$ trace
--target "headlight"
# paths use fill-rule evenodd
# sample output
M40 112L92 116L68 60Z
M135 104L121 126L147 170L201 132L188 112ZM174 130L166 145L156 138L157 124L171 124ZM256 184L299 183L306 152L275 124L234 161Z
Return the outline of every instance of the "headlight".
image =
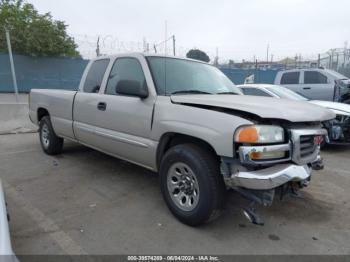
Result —
M284 142L284 129L278 126L266 125L252 125L250 126L245 126L238 128L236 132L234 137L234 141L240 143L275 143Z

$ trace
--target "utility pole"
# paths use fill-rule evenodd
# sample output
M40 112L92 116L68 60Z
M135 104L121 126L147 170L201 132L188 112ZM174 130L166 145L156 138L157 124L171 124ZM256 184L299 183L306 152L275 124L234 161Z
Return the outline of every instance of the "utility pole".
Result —
M268 42L267 46L266 59L267 64L269 60L269 44Z
M218 62L219 57L218 54L219 50L218 52L218 47L216 47L216 55L214 61L214 65L217 66L218 66L219 63Z
M147 38L143 37L143 52L147 52L147 44L146 39Z
M167 32L167 20L165 20L165 25L164 40L164 50L165 48L164 52L165 50L165 55L167 55L167 39L168 41Z
M173 37L173 55L176 56L176 51L175 42L176 44L175 39L175 35L173 35L172 39Z
M16 100L17 104L19 102L17 81L16 78L15 70L13 57L11 43L10 39L10 35L9 31L7 27L5 27L6 36L7 44L9 55L11 69L13 81L14 88Z
M336 53L336 66L335 70L338 70L339 57L339 53Z
M100 38L98 35L97 43L96 52L96 56L99 57L100 55L100 51L99 42Z

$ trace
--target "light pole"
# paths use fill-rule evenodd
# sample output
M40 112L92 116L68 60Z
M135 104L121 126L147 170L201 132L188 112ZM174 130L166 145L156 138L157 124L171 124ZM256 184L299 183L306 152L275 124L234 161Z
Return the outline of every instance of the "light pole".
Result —
M10 38L10 34L8 29L9 28L5 27L5 31L6 35L7 44L9 55L11 70L13 81L14 88L15 92L16 101L17 103L19 102L18 91L17 82L16 77L14 64L12 50Z
M269 42L267 45L266 61L268 64L269 62Z

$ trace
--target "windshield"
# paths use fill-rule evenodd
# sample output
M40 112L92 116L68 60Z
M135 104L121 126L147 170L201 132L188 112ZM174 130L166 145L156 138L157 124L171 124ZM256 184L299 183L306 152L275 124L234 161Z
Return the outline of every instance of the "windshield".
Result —
M288 89L282 86L277 86L275 87L266 87L267 90L275 94L279 97L281 98L294 100L297 101L308 101L309 99L303 96Z
M164 57L147 57L155 83L158 95L170 95L175 93L182 94L186 93L187 94L205 93L212 94L225 93L242 94L240 90L218 69L210 65L203 63L181 59Z

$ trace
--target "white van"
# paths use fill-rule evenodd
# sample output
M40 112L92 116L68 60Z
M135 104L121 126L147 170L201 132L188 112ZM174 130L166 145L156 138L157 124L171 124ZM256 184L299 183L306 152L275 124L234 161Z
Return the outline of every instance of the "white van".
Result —
M341 82L343 87L345 86L347 89L350 82L349 78L334 71L333 70L317 68L310 68L306 69L298 69L286 70L278 72L275 78L274 84L281 85L312 100L320 100L333 101L335 94L335 81ZM342 98L344 102L350 98L347 96ZM348 93L348 91L343 90L341 94Z

